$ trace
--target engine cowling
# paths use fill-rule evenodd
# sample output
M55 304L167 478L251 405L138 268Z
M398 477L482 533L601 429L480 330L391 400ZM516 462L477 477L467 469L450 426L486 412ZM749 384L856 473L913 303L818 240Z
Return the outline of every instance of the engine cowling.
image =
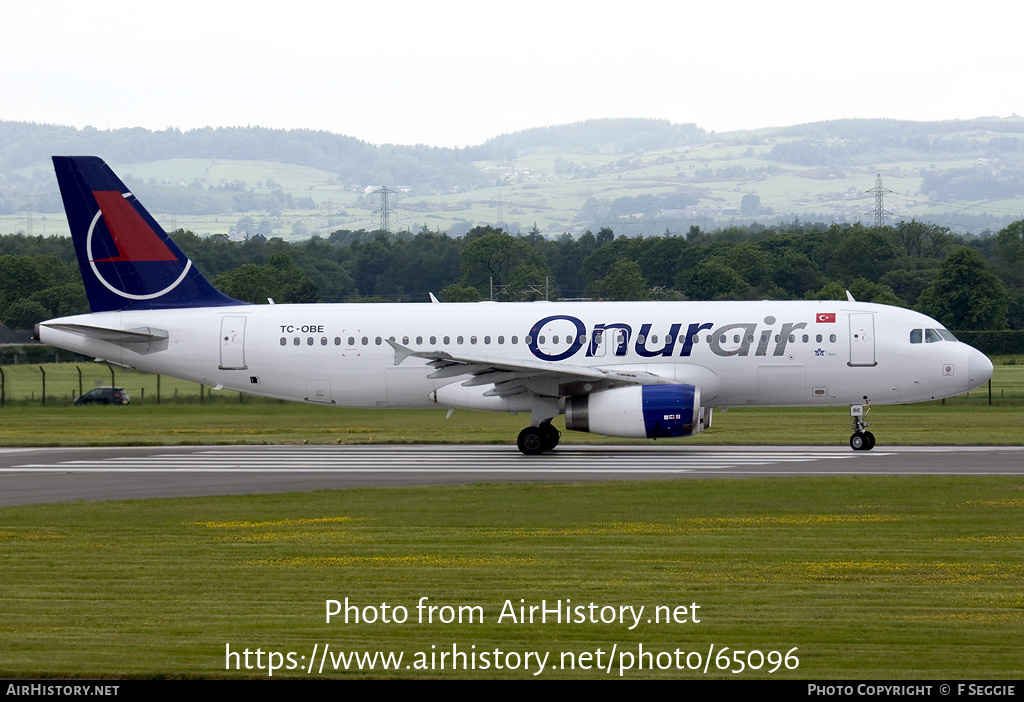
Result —
M436 389L428 395L430 400L446 407L451 408L516 413L531 411L533 404L533 396L527 393L523 393L507 397L486 396L489 386L477 386L465 387L460 380Z
M621 387L567 398L565 404L566 429L627 438L660 438L690 436L710 426L711 410L700 407L700 388L686 384Z

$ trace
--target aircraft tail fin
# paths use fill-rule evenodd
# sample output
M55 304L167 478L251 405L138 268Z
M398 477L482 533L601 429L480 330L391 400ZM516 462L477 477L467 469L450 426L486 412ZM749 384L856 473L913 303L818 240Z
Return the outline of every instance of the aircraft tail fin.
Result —
M135 309L154 309L222 306L247 304L224 295L208 282L103 160L92 156L53 156L53 162L91 310L95 312Z

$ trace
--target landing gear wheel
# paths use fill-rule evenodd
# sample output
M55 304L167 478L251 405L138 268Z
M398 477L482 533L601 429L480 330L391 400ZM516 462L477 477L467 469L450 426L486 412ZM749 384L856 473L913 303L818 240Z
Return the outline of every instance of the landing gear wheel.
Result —
M543 450L548 451L553 449L558 445L560 437L560 432L548 422L544 422L539 427L542 434L543 442Z
M853 450L861 451L865 451L873 449L875 445L875 436L870 432L864 431L866 432L858 432L853 434L850 439L850 445Z
M539 455L545 451L546 444L543 432L539 427L530 426L523 429L518 436L517 444L520 451L526 455Z

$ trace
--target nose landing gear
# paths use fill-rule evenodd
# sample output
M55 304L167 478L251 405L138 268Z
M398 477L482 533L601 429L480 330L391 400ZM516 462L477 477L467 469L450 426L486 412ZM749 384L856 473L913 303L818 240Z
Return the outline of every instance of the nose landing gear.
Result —
M867 451L873 449L875 445L875 436L870 432L865 429L870 425L864 420L871 408L868 400L865 396L863 405L851 405L851 417L853 421L853 434L850 439L850 445L853 450L862 451Z

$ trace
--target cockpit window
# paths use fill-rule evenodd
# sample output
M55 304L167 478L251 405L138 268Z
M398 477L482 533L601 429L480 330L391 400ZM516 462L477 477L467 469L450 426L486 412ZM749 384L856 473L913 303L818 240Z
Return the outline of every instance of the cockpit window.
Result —
M923 334L922 329L915 329L910 331L910 343L914 344L918 344L922 343Z
M948 341L958 341L952 333L945 329L939 329L937 331L942 338Z
M933 343L938 342L943 339L935 329L925 329L925 339L926 343Z

